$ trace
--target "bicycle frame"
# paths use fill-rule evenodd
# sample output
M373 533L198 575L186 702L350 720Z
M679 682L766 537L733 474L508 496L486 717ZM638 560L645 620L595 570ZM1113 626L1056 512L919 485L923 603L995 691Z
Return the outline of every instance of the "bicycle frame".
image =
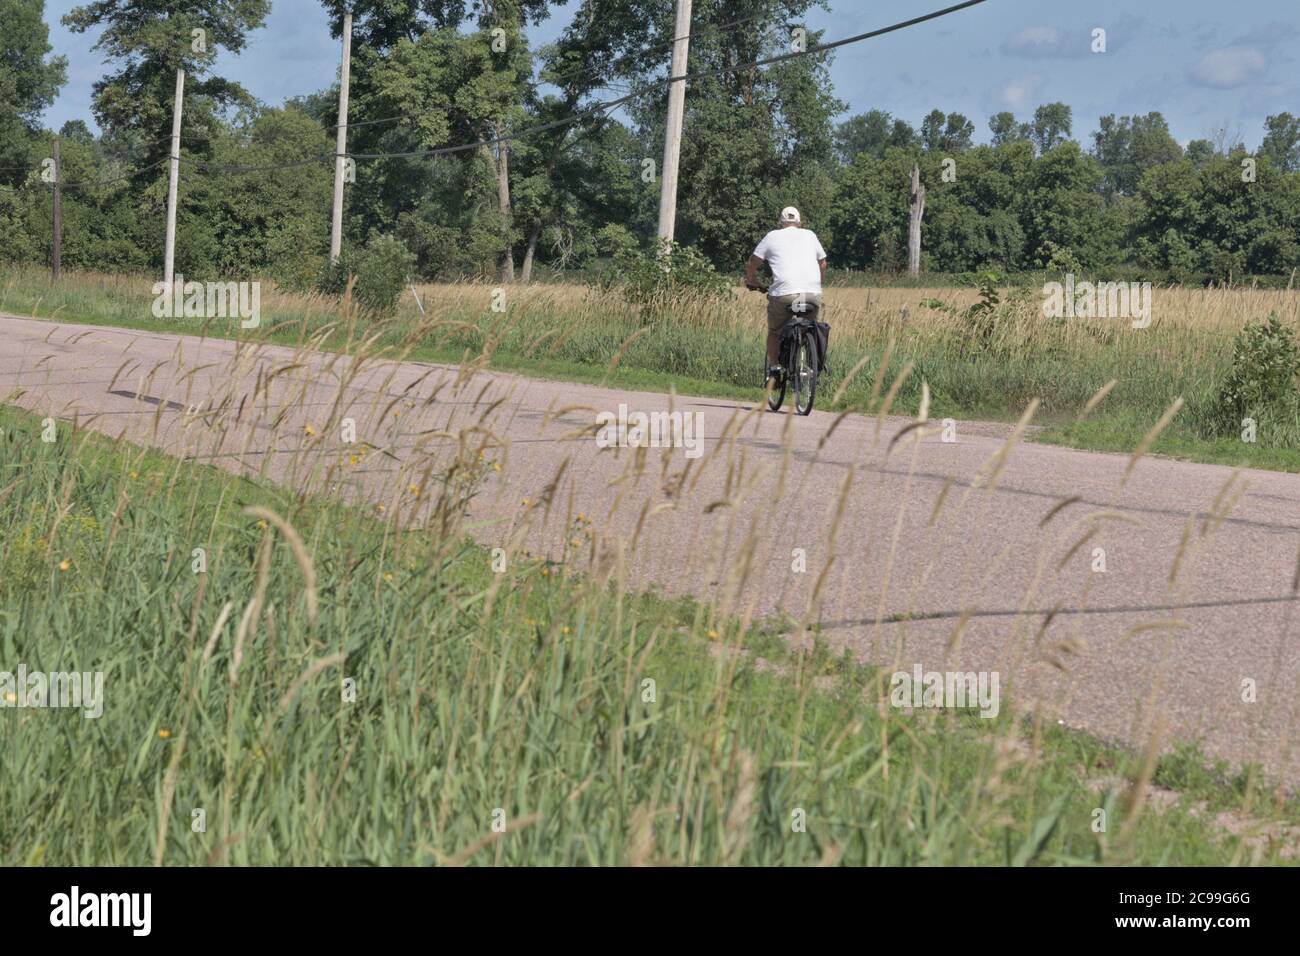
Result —
M795 301L788 306L789 318L783 327L782 333L793 324L792 339L788 353L781 356L780 375L768 393L767 402L769 410L778 411L783 404L787 386L794 385L795 414L806 416L811 412L815 400L816 382L818 373L814 363L809 364L804 374L800 374L800 357L805 351L812 352L813 348L805 344L816 334L814 324L820 312L820 306L806 301ZM770 287L754 285L748 288L765 293ZM806 405L801 401L806 387ZM765 352L765 372L768 366Z

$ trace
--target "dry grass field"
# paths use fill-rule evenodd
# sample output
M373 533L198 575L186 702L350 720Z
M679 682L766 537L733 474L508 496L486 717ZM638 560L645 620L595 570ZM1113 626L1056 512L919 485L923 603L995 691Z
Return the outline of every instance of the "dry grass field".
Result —
M952 287L831 287L824 294L829 319L838 330L852 335L875 336L908 327L921 334L941 332L946 323L941 313L920 307L923 300L936 299L956 309L965 309L978 302L978 290ZM1300 330L1300 291L1293 289L1163 287L1153 289L1153 324L1234 334L1250 319L1273 314ZM525 312L568 313L580 318L589 313L604 314L625 307L617 295L578 284L539 284L508 287L511 305ZM424 302L458 311L488 310L493 283L426 283L415 286ZM725 321L745 329L760 328L764 312L763 296L735 287L734 301L716 309L708 309L681 316L682 321L707 323ZM1043 301L1040 294L1030 300L1026 318L1030 318ZM306 307L301 298L285 296L284 306ZM1012 295L1012 286L999 289L1004 301ZM408 300L402 308L416 309Z
M948 323L942 314L919 305L932 298L959 310L975 305L979 297L975 288L832 286L826 292L827 315L839 331L852 335L877 336L906 327L922 335L940 333ZM1261 289L1248 286L1207 288L1155 287L1152 326L1234 334L1248 321L1273 314L1300 331L1300 289ZM579 324L628 309L620 294L577 283L537 283L506 286L508 308L526 314L564 314ZM155 278L137 275L79 271L65 280L74 290L100 293L116 313L125 301L139 305L146 320ZM415 288L427 308L455 313L489 313L496 284L484 282L416 283ZM0 271L0 306L16 312L29 301L41 315L61 297L49 289L46 271L14 268ZM723 322L745 330L760 327L765 308L762 297L736 286L730 302L703 309L693 309L675 317L684 323L706 325ZM338 305L331 298L279 289L273 282L262 283L262 309L271 315L289 317L310 314L335 314ZM1031 289L1025 318L1041 317L1042 292ZM420 312L410 296L399 301L399 315L416 316ZM1003 286L999 291L1004 301L1012 297L1015 287ZM45 285L45 295L32 286Z

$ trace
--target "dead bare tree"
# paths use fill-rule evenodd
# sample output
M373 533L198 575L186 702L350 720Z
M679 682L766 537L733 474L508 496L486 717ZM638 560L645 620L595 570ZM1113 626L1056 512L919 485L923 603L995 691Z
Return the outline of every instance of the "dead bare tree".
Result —
M919 275L921 258L921 238L922 222L925 206L925 189L920 180L919 164L914 164L911 176L911 206L908 239L908 275L914 277Z

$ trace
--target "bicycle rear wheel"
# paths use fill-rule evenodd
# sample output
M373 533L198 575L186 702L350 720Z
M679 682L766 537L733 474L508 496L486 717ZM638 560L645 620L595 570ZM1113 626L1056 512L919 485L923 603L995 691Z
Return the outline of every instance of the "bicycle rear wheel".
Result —
M793 394L796 413L804 417L811 412L815 399L817 375L813 344L810 335L801 331L796 341L793 357L791 373Z

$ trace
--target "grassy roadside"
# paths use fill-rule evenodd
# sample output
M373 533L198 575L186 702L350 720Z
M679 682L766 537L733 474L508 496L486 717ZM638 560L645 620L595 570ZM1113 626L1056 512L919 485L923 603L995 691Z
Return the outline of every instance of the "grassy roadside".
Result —
M1220 431L1214 398L1231 365L1233 336L1241 324L1270 310L1294 324L1300 312L1300 293L1236 291L1219 303L1196 290L1179 291L1175 309L1200 310L1136 334L1082 321L1052 329L1020 300L1008 310L988 345L972 351L952 314L919 307L925 289L838 290L837 294L864 296L861 311L847 306L832 314L832 363L820 386L819 409L863 409L871 402L873 372L884 361L888 371L885 388L902 375L893 411L915 412L923 379L930 387L933 419L1014 421L1032 398L1042 400L1031 440L1101 451L1131 452L1177 397L1186 403L1148 453L1187 460L1300 472L1300 421L1262 421L1254 444ZM367 329L389 353L428 362L484 361L492 368L547 379L609 385L616 388L754 401L758 398L758 320L747 313L762 306L755 298L693 312L687 317L645 321L614 298L564 286L530 286L513 309L499 316L489 311L487 286L423 287L431 317L421 317L411 296L404 298L396 316ZM264 299L261 329L242 331L236 321L152 317L147 281L129 277L69 276L56 290L34 269L0 269L0 309L62 321L300 345L329 326L337 309L332 302L274 292ZM1112 380L1113 390L1082 420L1089 399ZM337 337L318 339L323 347L344 347ZM947 290L953 310L966 300Z
M819 650L796 654L771 631L741 631L703 605L628 594L625 581L577 576L566 562L544 564L515 554L496 572L491 551L468 543L455 519L474 486L449 472L417 491L437 520L424 528L368 509L308 497L60 425L54 442L43 442L38 418L0 406L0 670L104 672L104 714L92 720L71 709L0 708L6 745L0 753L0 859L6 864L379 864L480 863L845 864L1282 863L1284 827L1300 822L1300 805L1267 792L1252 773L1230 776L1186 750L1158 763L1150 783L1180 786L1181 798L1154 812L1115 780L1143 777L1140 757L1004 709L994 721L945 710L909 714L881 705L879 674ZM1247 816L1258 825L1231 833L1203 807ZM576 549L582 546L584 518L572 522ZM1093 831L1098 809L1107 811L1105 831Z
M1300 472L1300 448L1285 446L1251 445L1230 437L1204 438L1172 426L1154 442L1152 454L1179 460L1288 472ZM1025 436L1027 440L1092 451L1130 453L1154 423L1131 414L1114 413L1094 419L1053 424L1036 433Z

